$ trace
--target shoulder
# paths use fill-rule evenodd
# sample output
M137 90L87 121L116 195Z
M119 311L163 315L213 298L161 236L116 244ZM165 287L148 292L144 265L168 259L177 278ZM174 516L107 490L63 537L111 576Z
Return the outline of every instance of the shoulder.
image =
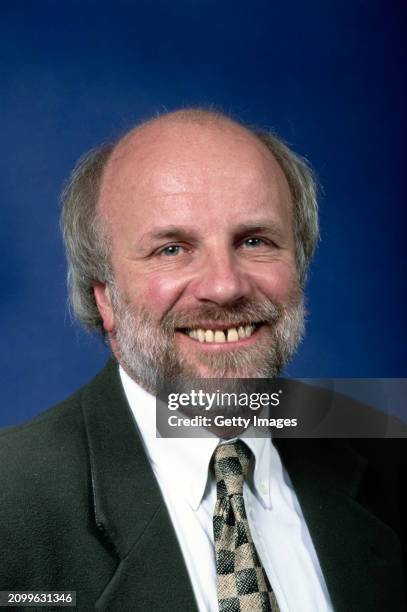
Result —
M0 486L2 501L0 508L0 529L3 540L9 542L12 547L17 541L21 544L25 537L29 542L47 531L52 532L53 526L73 523L75 519L88 513L91 484L87 433L83 411L84 398L94 396L93 387L102 374L59 404L49 409L27 423L14 427L5 429L0 432Z
M0 484L2 495L1 515L9 510L12 514L16 509L42 503L46 500L49 508L55 498L61 506L67 499L74 486L77 491L84 491L88 488L89 472L87 429L85 424L84 407L85 403L99 405L101 395L105 395L105 387L111 386L111 378L115 376L115 365L110 363L90 382L61 403L42 413L27 423L0 431Z
M2 509L7 508L7 499L10 507L25 500L46 499L49 503L54 497L62 504L75 482L77 490L84 490L88 485L89 463L88 440L84 405L93 405L97 408L101 403L101 397L106 395L117 377L115 363L109 362L107 366L90 382L64 401L46 411L27 423L0 431L0 484L3 502Z
M69 398L26 423L0 431L0 477L3 483L10 479L15 480L16 476L22 472L35 474L39 475L43 471L49 472L51 465L59 463L62 455L66 458L75 451L71 446L83 442L83 420L81 412L81 397L84 390L80 390Z
M70 398L27 423L17 427L10 428L0 432L0 486L2 494L0 517L2 540L8 543L11 551L25 541L30 544L37 538L42 539L44 533L53 531L52 526L56 521L69 523L73 515L86 513L89 485L89 473L87 465L86 437L81 409L81 390ZM75 498L71 495L75 490Z
M0 586L22 590L43 588L44 584L56 590L67 589L73 580L73 589L88 579L83 572L82 558L88 558L93 568L99 566L99 572L94 578L95 585L101 577L107 581L114 561L99 543L99 531L95 522L92 492L92 479L89 461L89 447L84 405L93 401L97 407L100 399L95 394L106 377L106 371L67 399L29 422L0 432L0 486L2 501L0 505L0 538L4 558L0 568ZM87 591L91 588L88 580Z
M40 414L33 419L21 425L0 430L0 480L9 478L15 480L17 475L30 473L39 475L44 472L49 474L53 465L60 469L69 469L70 459L76 464L82 456L81 449L87 446L85 420L83 408L85 402L97 405L100 401L100 396L106 395L106 391L112 384L112 377L115 377L115 365L111 362L91 381L62 402Z

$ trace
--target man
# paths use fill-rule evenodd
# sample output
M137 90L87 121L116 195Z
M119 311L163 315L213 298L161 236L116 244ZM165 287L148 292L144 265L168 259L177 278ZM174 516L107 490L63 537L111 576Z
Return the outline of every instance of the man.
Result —
M90 328L99 329L108 338L115 360L90 384L57 407L24 426L3 433L0 446L3 505L0 525L3 561L0 573L0 590L76 590L78 610L145 611L265 610L298 611L405 609L400 542L403 526L399 494L400 459L397 447L386 440L371 453L367 442L358 452L344 441L248 439L224 442L215 436L194 440L160 440L155 437L154 397L161 385L196 378L274 378L294 353L303 333L303 288L318 234L315 184L306 163L273 136L253 131L217 113L192 109L171 113L140 125L115 144L92 153L80 163L65 191L62 227L67 248L72 305L79 319ZM233 464L238 472L221 471Z

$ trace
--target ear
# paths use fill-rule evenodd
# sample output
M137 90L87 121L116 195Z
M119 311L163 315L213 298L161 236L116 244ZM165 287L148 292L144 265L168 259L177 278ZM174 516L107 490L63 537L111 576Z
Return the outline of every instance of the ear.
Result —
M107 285L103 283L96 283L93 287L94 294L97 306L101 317L103 322L103 326L105 331L109 333L113 331L114 325L114 315L111 300L109 289Z

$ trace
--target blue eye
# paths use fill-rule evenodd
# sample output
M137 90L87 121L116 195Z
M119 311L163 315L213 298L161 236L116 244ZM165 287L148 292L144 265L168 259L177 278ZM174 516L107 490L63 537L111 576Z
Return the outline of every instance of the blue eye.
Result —
M262 239L253 237L245 240L243 244L248 247L250 248L254 248L260 246L264 244L264 242Z
M178 255L180 252L182 248L180 245L168 245L161 250L161 254L163 254L167 256L171 256Z

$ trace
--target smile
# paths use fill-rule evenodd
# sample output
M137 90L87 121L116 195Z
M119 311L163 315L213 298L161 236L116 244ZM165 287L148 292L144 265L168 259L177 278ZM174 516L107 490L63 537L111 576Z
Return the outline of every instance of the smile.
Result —
M193 339L201 343L231 343L240 341L251 337L256 330L262 323L257 323L255 324L240 325L237 327L227 327L214 329L208 328L209 329L200 328L179 330L183 333Z

